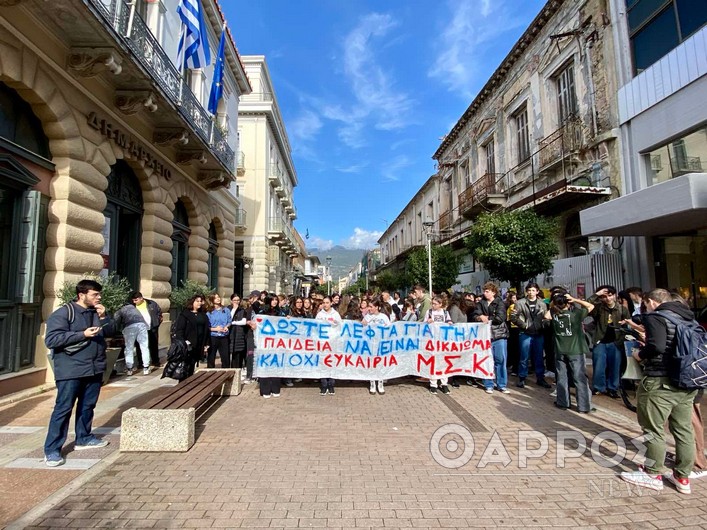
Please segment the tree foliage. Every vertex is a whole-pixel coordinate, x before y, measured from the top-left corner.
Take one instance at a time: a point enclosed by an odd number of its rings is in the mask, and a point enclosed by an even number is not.
[[[502,213],[483,214],[478,218],[465,242],[472,255],[495,279],[508,282],[517,287],[524,281],[549,270],[553,259],[559,252],[556,240],[558,225],[556,220],[543,217],[530,210],[520,211],[516,210]]]
[[[394,291],[402,289],[408,286],[409,283],[406,272],[402,271],[384,271],[376,275],[375,283],[380,291]]]
[[[365,277],[360,276],[357,281],[345,288],[341,294],[359,295],[366,290],[366,284]]]
[[[125,278],[121,278],[114,272],[110,272],[106,277],[92,272],[87,272],[83,274],[81,279],[86,279],[98,282],[102,287],[102,296],[101,303],[109,314],[116,312],[119,308],[128,303],[128,297],[132,289],[129,281]],[[76,285],[79,281],[66,281],[56,292],[57,298],[64,304],[76,299]]]
[[[446,290],[456,283],[462,258],[454,253],[450,246],[432,246],[432,269],[433,291],[438,292]],[[410,285],[419,284],[426,286],[428,285],[428,257],[426,248],[420,248],[413,251],[409,256],[406,265],[406,270],[407,280]]]
[[[183,309],[190,298],[198,294],[203,296],[205,298],[214,291],[209,287],[194,280],[188,279],[183,281],[180,286],[172,290],[169,298],[173,308],[179,310]]]

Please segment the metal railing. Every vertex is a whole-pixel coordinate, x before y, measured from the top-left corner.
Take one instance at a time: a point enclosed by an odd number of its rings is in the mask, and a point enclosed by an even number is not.
[[[700,157],[686,156],[677,156],[670,159],[671,168],[673,175],[679,175],[692,172],[702,172],[702,166]]]
[[[452,222],[452,210],[445,212],[441,214],[438,220],[438,228],[440,232],[447,229],[451,226]]]
[[[109,27],[114,30],[116,38],[130,50],[137,61],[149,74],[162,91],[165,98],[176,106],[180,114],[189,124],[193,130],[210,149],[222,164],[231,171],[235,171],[235,155],[225,137],[218,128],[214,126],[214,119],[203,107],[151,31],[136,11],[133,16],[132,25],[129,24],[130,8],[123,0],[84,0],[94,7]]]
[[[584,136],[583,125],[580,119],[576,118],[571,118],[566,121],[564,125],[538,142],[540,154],[539,163],[541,168],[559,160],[567,154],[577,150],[584,144]]]
[[[486,173],[465,189],[459,196],[459,209],[463,212],[469,209],[475,204],[480,204],[487,199],[489,195],[497,193],[497,179],[503,175],[496,173]]]

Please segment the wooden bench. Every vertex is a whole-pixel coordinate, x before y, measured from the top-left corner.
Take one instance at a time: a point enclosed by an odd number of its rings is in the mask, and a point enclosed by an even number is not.
[[[195,428],[196,410],[203,405],[214,395],[223,396],[238,395],[241,389],[240,369],[206,369],[197,371],[194,375],[172,387],[162,394],[141,407],[134,407],[122,413],[120,451],[127,452],[184,452],[189,450],[195,441]]]

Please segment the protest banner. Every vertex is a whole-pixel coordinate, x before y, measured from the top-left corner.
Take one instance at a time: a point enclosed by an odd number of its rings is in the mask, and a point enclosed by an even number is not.
[[[386,380],[409,375],[431,378],[459,375],[487,379],[494,378],[490,325],[480,323],[443,325],[413,322],[396,322],[388,326],[366,325],[356,321],[344,321],[339,325],[320,320],[283,317],[256,316],[257,327],[255,333],[256,348],[254,366],[254,377],[319,378],[325,377],[354,380]]]

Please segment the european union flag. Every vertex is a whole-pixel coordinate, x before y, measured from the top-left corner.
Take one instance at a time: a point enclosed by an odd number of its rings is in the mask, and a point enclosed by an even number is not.
[[[208,105],[208,111],[215,115],[218,107],[218,103],[223,94],[223,79],[224,71],[225,49],[225,40],[226,28],[224,27],[220,40],[218,51],[215,64],[212,83]]]

